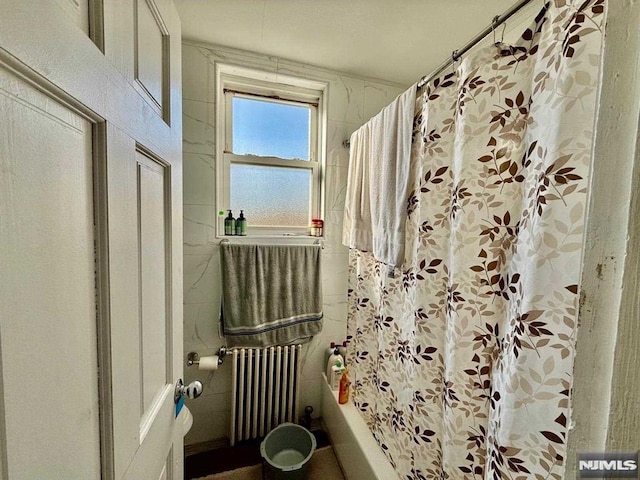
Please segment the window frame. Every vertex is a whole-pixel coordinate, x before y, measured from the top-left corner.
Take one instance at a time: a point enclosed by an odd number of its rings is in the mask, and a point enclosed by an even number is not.
[[[311,171],[309,218],[323,218],[324,210],[324,176],[326,151],[325,147],[327,115],[324,102],[327,87],[326,83],[230,65],[218,64],[216,79],[217,106],[216,155],[216,210],[225,214],[219,215],[216,224],[216,238],[224,238],[224,218],[230,207],[230,178],[232,164],[255,165],[269,167],[299,168]],[[235,96],[295,105],[303,104],[310,106],[309,160],[289,159],[270,156],[232,154],[232,100]],[[252,225],[247,228],[247,236],[259,236],[282,237],[288,235],[310,236],[310,225],[302,227],[274,226],[262,226]],[[250,212],[245,212],[251,223]]]

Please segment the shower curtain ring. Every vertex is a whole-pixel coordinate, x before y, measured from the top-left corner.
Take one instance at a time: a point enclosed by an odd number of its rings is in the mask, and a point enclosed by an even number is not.
[[[496,29],[498,25],[499,19],[500,18],[499,15],[496,15],[492,20],[491,26],[493,37],[493,41],[494,45],[497,45],[498,43],[496,40]]]
[[[498,27],[500,23],[500,17],[501,16],[497,15],[492,19],[491,27],[493,36],[493,41],[494,45],[498,46],[504,42],[504,36],[506,29],[506,23],[503,23],[503,30],[501,36],[500,41],[496,41],[496,30]]]
[[[455,66],[455,64],[458,60],[459,59],[458,50],[453,50],[452,55],[452,62]]]

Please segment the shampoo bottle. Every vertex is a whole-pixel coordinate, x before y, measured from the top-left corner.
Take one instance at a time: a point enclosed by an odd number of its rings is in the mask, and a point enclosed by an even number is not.
[[[329,383],[332,390],[339,390],[340,381],[345,370],[344,365],[338,361],[331,369],[331,377]]]
[[[349,397],[349,393],[350,381],[348,377],[348,370],[345,369],[340,380],[339,385],[338,404],[347,404]]]
[[[235,225],[235,234],[241,236],[246,236],[247,224],[246,218],[244,216],[243,211],[242,209],[239,216],[236,220]]]
[[[232,214],[232,210],[228,210],[228,215],[225,219],[224,224],[224,231],[225,235],[234,235],[235,231],[235,220]]]
[[[337,347],[330,357],[327,363],[326,375],[327,381],[330,385],[331,380],[332,368],[335,365],[339,362],[342,366],[344,364],[344,360],[342,356],[338,352]]]

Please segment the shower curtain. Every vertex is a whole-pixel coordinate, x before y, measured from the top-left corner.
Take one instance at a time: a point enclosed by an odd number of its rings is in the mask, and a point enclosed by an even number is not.
[[[418,91],[411,157],[412,191],[409,196],[404,265],[392,269],[364,251],[350,250],[348,307],[349,369],[354,384],[354,400],[384,452],[403,479],[563,479],[576,331],[581,261],[605,8],[604,0],[557,0],[547,3],[515,45],[492,45],[467,58],[453,71],[434,80]]]

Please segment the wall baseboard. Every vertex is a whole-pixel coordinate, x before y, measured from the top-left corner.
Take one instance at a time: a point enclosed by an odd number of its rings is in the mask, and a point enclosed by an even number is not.
[[[231,442],[226,438],[216,440],[208,441],[184,446],[184,453],[185,457],[188,456],[203,452],[221,448],[229,447]]]

